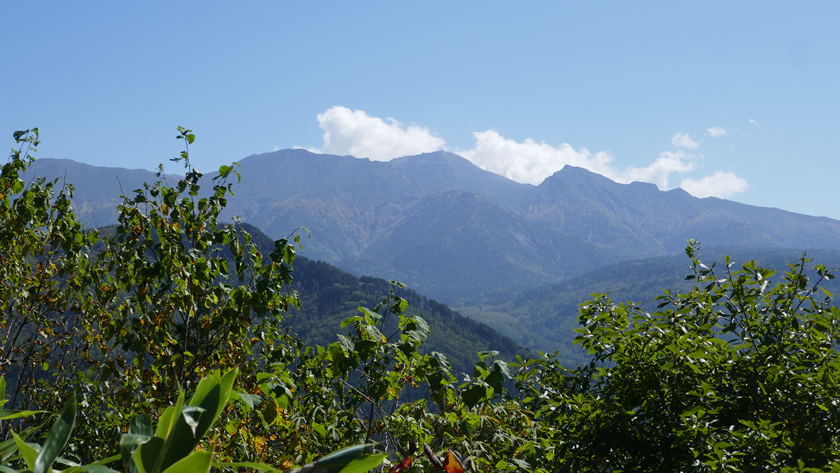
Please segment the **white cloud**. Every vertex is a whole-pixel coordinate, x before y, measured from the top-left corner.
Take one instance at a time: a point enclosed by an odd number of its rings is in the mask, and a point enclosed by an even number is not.
[[[618,182],[625,183],[637,181],[656,184],[660,189],[665,190],[669,188],[668,180],[671,173],[684,173],[689,172],[695,169],[695,164],[692,162],[696,156],[680,151],[674,152],[661,152],[659,158],[648,166],[641,168],[628,168],[620,172],[618,176],[610,178]]]
[[[568,144],[564,143],[557,147],[542,142],[538,143],[529,138],[520,143],[502,136],[494,130],[473,133],[476,143],[473,149],[457,152],[462,156],[469,160],[481,168],[523,183],[538,184],[548,176],[559,170],[566,164],[585,168],[604,175],[611,173],[610,163],[615,159],[607,152],[592,153],[584,148],[578,151]]]
[[[705,177],[699,180],[688,178],[682,180],[680,187],[696,197],[704,198],[712,196],[722,198],[726,198],[737,193],[745,191],[748,187],[747,181],[731,172],[718,171],[713,174]]]
[[[700,144],[694,140],[688,135],[679,132],[672,136],[671,141],[672,145],[679,148],[696,149]]]
[[[707,129],[708,134],[713,138],[722,137],[727,135],[727,130],[722,127],[717,126]]]
[[[693,156],[682,151],[661,153],[658,159],[646,167],[632,167],[620,170],[612,165],[614,159],[609,153],[604,151],[593,153],[584,148],[576,150],[566,142],[556,147],[543,142],[537,142],[529,138],[520,143],[502,136],[494,130],[473,133],[476,140],[475,148],[457,152],[483,169],[499,174],[519,182],[537,184],[566,165],[581,167],[623,183],[638,181],[653,183],[663,189],[667,189],[669,175],[674,172],[684,173],[694,169]]]
[[[399,157],[433,151],[444,148],[446,141],[432,134],[427,128],[414,125],[406,126],[391,118],[385,120],[367,115],[363,110],[353,110],[340,106],[335,106],[316,116],[320,126],[324,130],[323,141],[323,149],[318,151],[334,154],[364,157],[379,161],[387,161]]]
[[[755,126],[759,126],[759,125],[757,121],[752,119],[748,119],[748,122]]]
[[[614,165],[615,158],[607,151],[591,152],[584,148],[576,149],[567,143],[555,146],[528,138],[521,142],[506,138],[493,130],[474,132],[475,146],[471,149],[456,152],[481,168],[520,182],[538,185],[546,178],[567,165],[583,168],[621,183],[638,181],[652,183],[664,190],[669,189],[669,180],[673,174],[684,174],[695,170],[702,157],[682,150],[663,152],[648,166],[620,168]],[[316,116],[324,132],[322,149],[306,148],[311,151],[366,157],[375,160],[386,161],[394,158],[442,149],[446,149],[446,142],[424,127],[414,125],[406,126],[391,118],[385,120],[367,115],[364,111],[335,106]],[[723,197],[746,190],[746,181],[730,173],[719,172],[699,180],[683,179],[681,185],[688,192],[701,197],[713,195]],[[687,134],[678,133],[671,138],[675,146],[694,149],[700,145]]]

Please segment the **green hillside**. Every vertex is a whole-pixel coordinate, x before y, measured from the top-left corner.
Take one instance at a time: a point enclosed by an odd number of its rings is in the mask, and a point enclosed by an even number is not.
[[[460,313],[489,325],[506,334],[527,348],[547,352],[561,351],[561,358],[574,365],[588,361],[589,357],[572,343],[576,334],[572,331],[578,327],[578,308],[581,303],[592,299],[592,294],[608,293],[615,302],[633,301],[648,311],[655,311],[657,303],[654,299],[667,289],[673,292],[687,292],[693,287],[693,282],[684,278],[691,273],[691,261],[684,254],[617,263],[552,285],[547,285],[522,293],[501,304],[462,304],[455,307]],[[717,262],[718,272],[723,269],[724,256],[728,254],[738,270],[749,259],[755,260],[757,265],[778,271],[771,282],[778,283],[788,264],[795,263],[805,251],[786,249],[709,248],[703,251],[699,258],[709,266]],[[809,250],[807,254],[812,260],[810,267],[820,263],[830,269],[840,268],[840,250]],[[840,292],[840,281],[824,281],[823,287],[833,292]]]
[[[299,293],[302,307],[288,317],[288,326],[308,344],[326,346],[335,341],[338,333],[346,333],[349,329],[340,329],[341,321],[359,314],[358,306],[373,308],[388,294],[392,284],[383,279],[371,277],[356,277],[327,263],[298,256],[295,261],[293,275],[294,287]],[[474,364],[478,361],[477,352],[494,350],[499,351],[502,358],[511,359],[518,355],[526,355],[527,351],[512,340],[486,325],[458,314],[445,305],[419,294],[413,290],[406,288],[396,292],[410,303],[407,313],[424,317],[431,329],[431,336],[423,346],[423,351],[429,353],[435,351],[447,354],[456,371],[470,373]],[[274,245],[272,240],[257,228],[247,224],[242,224],[262,252],[267,254]],[[395,330],[395,326],[386,320],[386,335]]]

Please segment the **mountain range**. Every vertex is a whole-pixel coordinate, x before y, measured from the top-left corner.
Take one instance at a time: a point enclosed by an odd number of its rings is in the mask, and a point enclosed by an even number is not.
[[[346,156],[323,155],[296,149],[250,156],[240,160],[241,183],[235,185],[225,216],[239,215],[274,238],[286,237],[300,226],[311,230],[312,238],[303,238],[306,255],[335,265],[351,273],[400,280],[423,294],[448,303],[502,302],[524,291],[623,261],[674,254],[682,250],[688,237],[698,239],[708,246],[763,248],[815,248],[840,249],[840,221],[736,203],[718,198],[696,198],[680,189],[661,191],[653,184],[642,183],[620,184],[584,169],[566,166],[536,186],[518,183],[481,169],[460,156],[442,151],[380,162]],[[76,185],[75,204],[83,221],[89,224],[113,224],[120,189],[129,192],[156,178],[150,171],[94,167],[67,160],[38,159],[29,172],[46,178],[62,176]],[[207,184],[217,173],[206,173]]]
[[[241,216],[263,240],[282,238],[304,226],[311,231],[311,238],[303,238],[306,256],[295,269],[305,305],[293,322],[304,338],[314,343],[328,343],[338,321],[361,305],[372,305],[388,286],[382,278],[408,283],[416,308],[435,325],[445,344],[457,343],[457,364],[467,366],[474,350],[499,346],[506,355],[526,350],[559,351],[565,364],[585,362],[587,356],[572,345],[578,305],[595,292],[611,292],[616,301],[633,300],[651,305],[664,288],[681,291],[689,262],[681,253],[689,237],[704,243],[710,261],[720,261],[724,253],[744,259],[756,258],[782,270],[808,247],[819,263],[840,267],[840,221],[736,203],[716,198],[698,199],[679,189],[664,191],[645,183],[620,184],[580,168],[566,166],[537,186],[518,183],[481,169],[453,153],[437,152],[379,162],[347,156],[320,155],[303,150],[287,150],[244,158],[240,162],[241,183],[234,184],[225,217]],[[161,178],[173,185],[180,175],[161,175],[149,171],[96,167],[67,160],[37,159],[24,177],[60,178],[75,185],[74,204],[82,221],[91,227],[114,223],[119,196]],[[460,313],[487,325],[474,324],[434,299],[447,303]],[[209,193],[214,173],[207,173],[201,190]]]

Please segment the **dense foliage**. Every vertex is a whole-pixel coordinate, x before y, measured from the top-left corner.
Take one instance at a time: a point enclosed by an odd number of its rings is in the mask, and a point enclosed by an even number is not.
[[[211,194],[201,197],[198,171],[190,164],[188,150],[174,161],[186,163],[186,175],[171,185],[164,180],[127,193],[115,228],[87,231],[77,222],[71,205],[72,187],[40,179],[25,184],[20,178],[38,143],[37,131],[14,134],[19,144],[0,174],[0,295],[2,362],[11,408],[30,410],[21,415],[0,411],[0,468],[49,469],[37,459],[58,453],[56,427],[67,445],[61,454],[75,465],[130,458],[139,471],[160,471],[179,462],[157,446],[180,444],[184,455],[223,471],[243,468],[293,469],[348,445],[371,444],[370,453],[385,455],[388,471],[735,471],[822,470],[840,462],[840,410],[836,397],[840,364],[836,349],[840,335],[840,311],[831,305],[832,295],[820,287],[833,273],[803,257],[781,278],[754,263],[706,267],[698,258],[699,245],[693,242],[686,249],[693,266],[689,287],[680,293],[666,291],[657,309],[614,303],[606,294],[596,294],[580,308],[577,342],[589,353],[591,361],[574,369],[559,362],[557,353],[509,363],[495,351],[484,350],[468,374],[455,369],[447,354],[425,348],[435,333],[421,310],[446,313],[393,284],[378,304],[370,300],[372,284],[354,294],[352,311],[336,298],[334,314],[344,316],[325,345],[313,346],[291,335],[284,323],[309,287],[293,284],[296,236],[257,246],[244,226],[218,222],[231,190],[227,179],[238,175],[232,166],[223,166]],[[189,130],[178,129],[187,149],[195,138]],[[220,395],[204,407],[211,383]],[[78,399],[79,411],[70,423],[67,411]],[[470,350],[468,333],[453,331]],[[348,288],[325,287],[344,298]],[[191,407],[183,402],[186,394],[198,401]],[[153,421],[165,427],[150,435]],[[44,442],[25,443],[21,434]]]
[[[589,298],[592,293],[609,293],[613,301],[635,301],[643,311],[656,311],[656,298],[665,287],[674,292],[689,292],[693,287],[693,281],[685,279],[686,272],[691,270],[690,261],[682,254],[616,263],[582,275],[565,279],[560,283],[538,287],[524,292],[501,304],[493,304],[486,301],[472,305],[453,306],[459,313],[493,327],[533,351],[553,352],[560,351],[559,359],[565,367],[589,362],[587,351],[573,344],[578,323],[579,304]],[[773,248],[766,249],[744,248],[710,248],[704,245],[702,258],[708,261],[723,261],[727,255],[735,262],[755,261],[757,265],[782,273],[788,268],[787,264],[798,259],[804,253],[803,249]],[[807,249],[808,257],[828,267],[840,268],[840,250]],[[822,281],[821,286],[835,293],[840,289],[840,279]],[[808,277],[818,277],[812,268],[805,268]]]

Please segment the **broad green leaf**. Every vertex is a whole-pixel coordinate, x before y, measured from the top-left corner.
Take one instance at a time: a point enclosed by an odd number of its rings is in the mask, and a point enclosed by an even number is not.
[[[375,454],[373,455],[368,455],[362,458],[354,459],[344,467],[337,471],[341,473],[368,473],[378,466],[387,458],[388,454]]]
[[[195,451],[186,457],[180,460],[169,467],[162,473],[206,473],[210,471],[212,453],[205,451]]]
[[[363,313],[367,323],[371,325],[375,325],[382,319],[382,315],[381,315],[366,308],[359,305],[358,310]]]
[[[74,392],[70,398],[67,405],[61,415],[56,421],[49,433],[47,438],[37,458],[33,469],[33,473],[48,473],[53,463],[58,455],[65,446],[69,440],[75,423],[76,415],[76,397]]]
[[[365,444],[350,447],[343,449],[326,456],[315,462],[293,471],[293,473],[358,473],[367,472],[381,463],[387,456],[387,454],[371,455],[364,454],[363,451],[373,444]]]
[[[172,424],[165,441],[154,473],[165,470],[177,462],[191,454],[200,440],[206,433],[219,416],[230,397],[237,370],[233,369],[221,376],[217,370],[200,381],[195,393],[189,404],[189,409],[182,409],[178,406],[180,415],[173,417]],[[194,408],[204,409],[203,413],[194,425],[190,425],[192,421],[187,422],[188,418],[193,419]]]
[[[269,473],[282,473],[282,470],[277,469],[269,465],[253,462],[214,462],[210,465],[217,468],[245,468],[253,470],[261,471]]]
[[[94,464],[90,465],[82,465],[63,470],[61,473],[79,473],[83,472],[96,473],[121,473],[116,470],[111,469],[102,465],[97,465]]]
[[[492,351],[482,351],[478,352],[479,359],[483,361],[485,358],[497,356],[499,352],[495,350],[490,350]]]
[[[481,401],[486,395],[486,389],[478,385],[474,385],[462,393],[463,400],[467,407],[471,409]]]
[[[232,369],[219,378],[218,371],[214,372],[212,378],[208,377],[201,380],[195,394],[188,405],[202,407],[206,412],[202,416],[195,433],[198,439],[202,438],[216,420],[230,399],[234,382],[239,370]]]
[[[182,421],[181,410],[184,404],[184,394],[181,390],[175,405],[166,409],[157,426],[154,438],[144,445],[139,448],[138,452],[143,451],[142,460],[144,469],[149,473],[158,473],[164,469],[164,464],[168,452],[174,439],[179,433],[182,437],[186,432],[176,432],[177,426],[182,424],[188,433],[191,429]],[[182,458],[187,455],[192,449],[191,447],[188,451],[179,457]],[[177,458],[168,464],[174,463],[178,458]],[[154,457],[152,451],[155,450]],[[141,467],[138,463],[138,469]]]
[[[195,406],[183,406],[181,412],[184,422],[189,426],[192,431],[193,437],[195,437],[196,431],[201,415],[205,410],[205,409]]]
[[[162,438],[155,436],[145,443],[139,446],[132,457],[134,465],[136,466],[139,473],[159,473],[157,464],[158,460],[161,456],[161,451],[165,441]]]
[[[4,420],[8,420],[31,416],[42,412],[44,411],[32,411],[26,410],[22,411],[6,410],[0,410],[0,421]]]
[[[29,469],[34,469],[35,464],[38,456],[38,451],[29,445],[20,438],[16,433],[12,432],[13,437],[21,456]]]
[[[262,400],[262,396],[241,392],[237,392],[233,391],[231,395],[231,400],[237,400],[241,401],[246,404],[249,408],[253,409],[255,405],[259,404]]]
[[[119,460],[121,456],[120,454],[117,454],[110,457],[105,458],[90,464],[89,466],[93,466],[106,465],[115,461]]]
[[[121,436],[120,444],[121,456],[124,465],[130,473],[137,473],[137,467],[131,459],[135,451],[142,445],[152,439],[152,436],[128,433]]]

